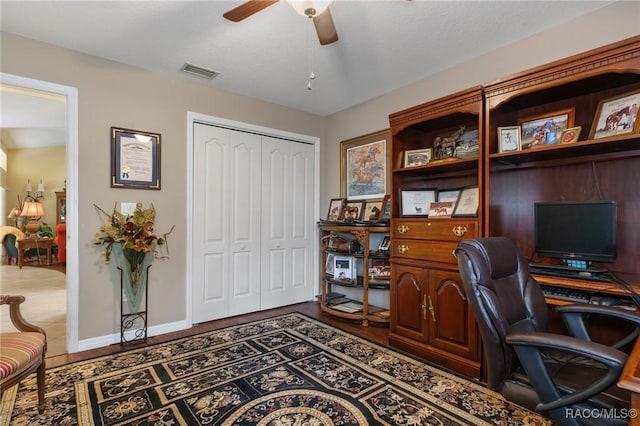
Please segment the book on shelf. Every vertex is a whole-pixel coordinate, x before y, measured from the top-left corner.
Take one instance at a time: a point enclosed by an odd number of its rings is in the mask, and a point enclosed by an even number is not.
[[[331,306],[332,309],[348,313],[355,313],[363,310],[363,305],[360,303],[352,301],[351,301],[345,303],[334,305]]]

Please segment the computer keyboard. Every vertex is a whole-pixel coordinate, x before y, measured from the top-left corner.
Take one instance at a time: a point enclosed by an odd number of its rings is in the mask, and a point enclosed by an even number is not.
[[[529,264],[530,271],[534,274],[569,278],[603,282],[612,282],[611,276],[606,269],[597,269],[581,270],[561,265],[551,265]]]
[[[589,303],[591,295],[588,292],[576,289],[567,288],[561,287],[555,287],[551,286],[541,285],[541,288],[545,296],[546,297],[564,300],[579,303]]]

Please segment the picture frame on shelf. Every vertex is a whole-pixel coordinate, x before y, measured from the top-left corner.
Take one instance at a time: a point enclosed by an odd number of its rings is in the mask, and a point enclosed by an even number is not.
[[[429,214],[429,218],[451,218],[455,205],[452,201],[447,201],[445,202],[432,202],[430,205]]]
[[[437,191],[436,189],[410,189],[404,190],[400,189],[400,217],[428,217],[430,207],[431,203],[436,201]]]
[[[374,280],[390,280],[391,276],[391,272],[390,261],[386,259],[374,259],[369,269],[369,279]]]
[[[608,98],[600,101],[590,130],[589,139],[598,139],[611,136],[615,136],[640,132],[640,120],[638,117],[638,109],[640,105],[640,89],[617,96]]]
[[[504,127],[498,127],[498,153],[521,151],[521,126],[506,126]]]
[[[326,257],[325,269],[325,273],[329,275],[334,275],[334,266],[335,268],[334,259],[334,254],[332,253],[328,253]]]
[[[577,142],[582,128],[581,126],[576,126],[578,127],[574,127],[566,129],[561,133],[560,140],[560,144],[568,144]]]
[[[365,201],[360,201],[347,200],[344,205],[343,209],[342,218],[343,221],[361,221],[364,213]]]
[[[341,220],[342,216],[343,208],[345,200],[342,198],[334,198],[330,200],[328,212],[326,219],[328,221],[337,221]]]
[[[390,236],[387,235],[383,237],[378,247],[378,251],[388,251],[390,248],[391,241]]]
[[[367,222],[377,222],[379,219],[381,211],[382,213],[383,204],[383,200],[366,200],[365,203],[364,209],[362,217],[362,221]]]
[[[518,119],[517,125],[521,127],[521,149],[528,149],[541,146],[556,144],[559,142],[562,131],[568,128],[574,127],[575,108],[570,108]]]
[[[422,166],[427,164],[431,161],[433,153],[433,148],[425,148],[423,149],[419,149],[409,150],[405,151],[404,156],[404,166],[405,168]]]
[[[340,142],[340,156],[341,166],[340,177],[341,197],[350,200],[359,200],[383,198],[387,191],[390,180],[390,155],[389,148],[390,130],[386,129]]]
[[[472,186],[471,187],[463,188],[457,203],[453,210],[452,217],[473,217],[477,216],[478,212],[479,202],[479,186]]]
[[[454,206],[455,206],[457,202],[460,195],[461,191],[460,189],[455,189],[453,190],[448,190],[438,191],[437,196],[437,201],[440,202],[452,202]]]
[[[343,280],[352,280],[356,278],[356,258],[352,256],[348,256],[334,255],[333,262],[334,260],[334,279]]]
[[[120,188],[160,190],[160,147],[161,135],[156,133],[111,127],[111,188]]]
[[[383,206],[378,219],[380,221],[386,221],[390,220],[391,216],[391,196],[388,194],[384,197],[382,205]]]

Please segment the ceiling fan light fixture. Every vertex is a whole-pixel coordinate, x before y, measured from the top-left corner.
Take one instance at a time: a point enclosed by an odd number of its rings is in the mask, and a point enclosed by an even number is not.
[[[298,14],[311,18],[315,16],[321,15],[329,6],[333,0],[286,0],[294,9]]]

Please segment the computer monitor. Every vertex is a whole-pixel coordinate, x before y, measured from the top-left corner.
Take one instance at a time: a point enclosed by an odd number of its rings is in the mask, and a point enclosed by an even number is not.
[[[590,201],[540,202],[534,204],[535,220],[535,251],[541,256],[561,258],[571,264],[571,261],[600,262],[613,262],[616,257],[616,238],[617,208],[616,201],[610,200]]]

